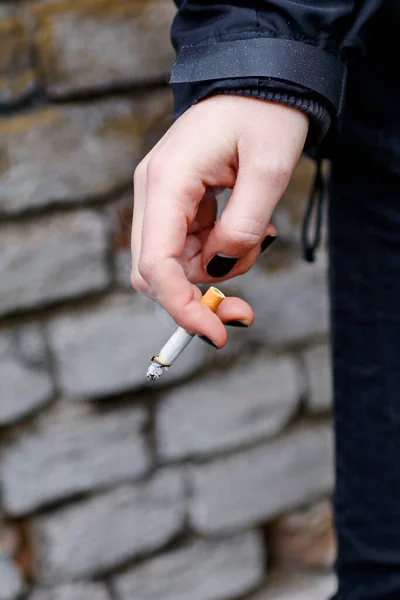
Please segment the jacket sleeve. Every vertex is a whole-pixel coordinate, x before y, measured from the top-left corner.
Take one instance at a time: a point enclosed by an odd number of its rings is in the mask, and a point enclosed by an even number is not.
[[[172,27],[172,40],[177,52],[177,59],[172,71],[171,80],[175,101],[175,115],[179,116],[194,103],[208,96],[222,93],[254,96],[295,106],[310,116],[310,145],[320,142],[332,122],[338,124],[343,109],[347,72],[346,64],[350,50],[362,49],[360,33],[371,16],[378,8],[383,0],[230,0],[176,0],[178,11]]]

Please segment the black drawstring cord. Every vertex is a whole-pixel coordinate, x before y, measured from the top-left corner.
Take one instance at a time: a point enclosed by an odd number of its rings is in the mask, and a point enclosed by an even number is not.
[[[321,236],[323,212],[323,204],[325,193],[325,183],[322,171],[322,159],[318,157],[316,173],[311,193],[308,202],[303,222],[301,240],[302,238],[303,255],[305,260],[311,263],[315,261],[315,252],[319,245],[321,240]],[[311,223],[315,211],[315,226],[313,239],[310,239],[310,233]]]

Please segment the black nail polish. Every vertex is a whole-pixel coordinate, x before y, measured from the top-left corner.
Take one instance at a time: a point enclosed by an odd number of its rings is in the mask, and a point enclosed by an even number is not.
[[[206,268],[207,273],[212,277],[224,277],[233,269],[236,264],[238,260],[237,258],[224,257],[219,255],[215,255],[208,264]]]
[[[276,240],[276,236],[272,235],[268,235],[263,241],[261,244],[261,253],[262,253]]]
[[[248,328],[248,325],[245,324],[239,321],[235,320],[229,322],[227,322],[226,325],[229,326],[240,328]]]
[[[215,344],[208,338],[205,336],[198,336],[199,338],[200,339],[209,345],[217,349],[219,349],[219,347]]]

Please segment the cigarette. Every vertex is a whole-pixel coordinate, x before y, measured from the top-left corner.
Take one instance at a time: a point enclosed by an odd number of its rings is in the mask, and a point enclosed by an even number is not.
[[[171,366],[194,338],[196,334],[191,334],[179,326],[161,350],[158,355],[153,357],[147,371],[147,380],[155,380],[162,376],[163,372]],[[221,291],[214,287],[210,287],[201,299],[201,303],[208,307],[211,311],[215,312],[218,307],[225,297]]]

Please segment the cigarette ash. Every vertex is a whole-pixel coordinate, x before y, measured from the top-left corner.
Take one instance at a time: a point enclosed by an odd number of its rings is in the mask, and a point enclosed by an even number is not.
[[[168,367],[165,367],[155,361],[152,360],[150,366],[148,367],[147,374],[146,376],[148,380],[156,380],[162,376],[164,372],[164,371],[168,370]]]

